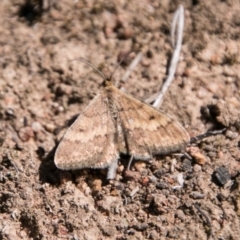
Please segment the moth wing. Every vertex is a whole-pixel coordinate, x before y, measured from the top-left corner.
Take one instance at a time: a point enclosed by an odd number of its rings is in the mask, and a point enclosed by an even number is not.
[[[179,123],[167,115],[155,108],[121,91],[114,87],[110,90],[115,93],[111,94],[111,95],[118,112],[118,147],[120,152],[128,154],[140,159],[149,159],[155,154],[165,154],[180,151],[190,140],[188,133]]]
[[[115,146],[114,141],[115,129],[108,107],[108,100],[102,93],[95,96],[95,97],[75,121],[69,128],[61,140],[59,145],[55,153],[54,161],[57,167],[64,170],[88,168],[105,168],[110,166],[118,158],[119,154]]]

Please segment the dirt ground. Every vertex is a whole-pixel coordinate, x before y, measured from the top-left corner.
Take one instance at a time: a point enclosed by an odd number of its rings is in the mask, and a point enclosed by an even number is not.
[[[46,1],[2,0],[0,4],[0,138],[0,239],[88,239],[201,239],[236,240],[240,238],[240,99],[240,5],[238,0],[212,1],[147,1],[82,1],[78,0]],[[181,2],[185,9],[185,24],[182,51],[175,79],[165,97],[161,108],[183,125],[192,138],[208,131],[226,129],[223,133],[208,137],[191,144],[187,150],[193,159],[180,155],[163,156],[148,162],[134,161],[129,172],[125,172],[129,157],[124,155],[120,160],[116,180],[106,181],[106,170],[85,169],[76,171],[62,171],[57,169],[53,161],[54,152],[61,137],[76,117],[85,108],[101,87],[102,79],[92,68],[81,62],[72,60],[81,57],[89,61],[104,73],[109,74],[113,71],[121,56],[130,51],[134,51],[118,69],[114,75],[114,79],[120,79],[138,51],[142,51],[144,55],[142,60],[132,73],[124,87],[129,94],[144,100],[151,96],[159,90],[166,76],[166,70],[172,51],[169,35],[174,12]]]

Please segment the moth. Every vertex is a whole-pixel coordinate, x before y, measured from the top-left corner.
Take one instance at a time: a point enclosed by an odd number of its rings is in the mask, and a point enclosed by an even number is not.
[[[105,78],[103,85],[103,89],[94,98],[81,114],[69,128],[62,138],[56,150],[54,160],[55,164],[59,169],[70,170],[88,168],[108,168],[107,178],[110,179],[114,178],[118,164],[120,153],[129,155],[136,159],[147,160],[151,159],[153,155],[159,155],[171,153],[179,151],[187,145],[190,140],[189,135],[185,129],[176,121],[161,111],[142,101],[128,94],[123,92],[114,86],[110,80]]]

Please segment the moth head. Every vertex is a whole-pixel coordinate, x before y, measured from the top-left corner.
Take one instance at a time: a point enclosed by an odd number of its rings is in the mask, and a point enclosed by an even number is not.
[[[112,82],[111,78],[108,78],[104,79],[103,85],[104,87],[108,87],[113,85]]]

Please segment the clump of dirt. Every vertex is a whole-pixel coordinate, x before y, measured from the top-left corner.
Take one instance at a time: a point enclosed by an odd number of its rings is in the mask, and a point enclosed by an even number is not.
[[[12,0],[0,2],[0,67],[0,239],[161,239],[239,239],[240,231],[240,203],[239,199],[240,183],[240,139],[239,134],[240,80],[240,34],[239,3],[235,1],[221,1],[217,3],[209,1],[149,1],[133,2],[123,1],[117,2],[95,1],[37,1]],[[173,14],[181,2],[185,8],[185,22],[184,39],[181,56],[175,79],[166,96],[161,109],[182,123],[192,137],[213,130],[225,129],[223,133],[200,140],[190,147],[196,152],[192,159],[182,156],[164,156],[149,162],[134,161],[130,170],[125,172],[129,157],[123,156],[120,160],[116,180],[106,181],[106,171],[85,169],[76,171],[62,171],[56,168],[53,161],[54,151],[63,133],[99,90],[102,80],[90,67],[80,61],[71,61],[80,57],[86,59],[104,73],[111,73],[123,54],[135,50],[113,76],[119,80],[137,52],[141,50],[144,56],[140,64],[134,70],[124,87],[129,93],[143,100],[157,92],[165,78],[169,57],[172,51],[169,39],[170,26]]]

